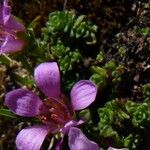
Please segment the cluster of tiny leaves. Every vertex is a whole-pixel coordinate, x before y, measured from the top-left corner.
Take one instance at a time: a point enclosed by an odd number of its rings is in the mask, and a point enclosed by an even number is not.
[[[55,46],[54,44],[51,48],[51,53],[53,56],[53,57],[57,59],[60,66],[61,71],[65,74],[67,70],[68,71],[69,71],[73,69],[73,65],[77,63],[77,64],[79,63],[81,58],[81,53],[80,55],[79,49],[75,49],[72,51],[71,52],[71,48],[67,46],[65,46],[63,42],[59,40],[59,42],[58,40]]]
[[[59,38],[64,38],[64,34],[65,35],[69,38],[80,39],[84,40],[86,44],[95,44],[96,42],[96,34],[98,27],[90,22],[88,22],[85,15],[79,15],[79,16],[74,12],[76,11],[72,11],[64,10],[66,11],[61,11],[53,12],[49,14],[49,21],[47,21],[46,26],[47,27],[43,29],[46,34],[45,35],[45,40],[49,40],[49,37],[52,37],[52,40],[56,40],[54,39],[61,37]]]
[[[83,45],[89,46],[90,45],[95,45],[97,41],[96,38],[96,33],[98,29],[98,27],[87,20],[86,16],[84,15],[79,15],[74,11],[70,11],[66,10],[64,11],[58,11],[50,13],[48,21],[46,23],[46,27],[43,28],[42,31],[43,38],[41,42],[42,47],[45,47],[45,51],[47,51],[47,56],[49,56],[49,59],[57,61],[60,67],[60,69],[63,74],[63,78],[65,81],[65,85],[66,89],[69,89],[78,79],[79,81],[79,75],[78,71],[74,71],[78,68],[77,66],[82,63],[84,58],[83,49]]]
[[[98,109],[99,118],[100,118],[98,126],[99,127],[100,135],[101,136],[105,139],[107,138],[111,138],[117,146],[122,147],[126,147],[132,150],[138,149],[137,148],[140,143],[142,139],[140,133],[147,127],[150,122],[150,105],[145,102],[143,103],[139,103],[128,100],[127,100],[116,99],[106,103],[104,107]]]
[[[96,38],[97,26],[92,24],[88,21],[87,20],[85,15],[79,15],[79,16],[74,12],[76,11],[70,11],[64,10],[66,11],[61,11],[53,12],[49,14],[49,19],[46,24],[46,26],[43,30],[43,40],[45,44],[50,43],[50,51],[54,59],[57,59],[59,63],[61,70],[64,73],[69,70],[72,70],[72,68],[75,63],[79,63],[81,59],[81,51],[82,51],[78,46],[80,41],[88,45],[91,45],[96,43]]]
[[[109,83],[111,80],[114,85],[119,83],[121,80],[123,72],[124,74],[125,68],[123,65],[119,65],[117,66],[114,60],[111,60],[103,66],[102,67],[94,66],[92,67],[92,71],[93,73],[90,79],[94,82],[102,89],[106,87]]]

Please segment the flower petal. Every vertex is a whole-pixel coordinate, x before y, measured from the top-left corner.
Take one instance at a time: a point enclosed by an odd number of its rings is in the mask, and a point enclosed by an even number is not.
[[[42,104],[42,102],[38,96],[37,96],[32,92],[28,90],[24,89],[17,89],[15,90],[14,90],[6,94],[5,99],[5,103],[10,110],[16,114],[22,116],[32,117],[38,115],[39,113],[39,109]]]
[[[38,68],[35,69],[34,76],[36,83],[41,90],[45,93],[48,97],[57,98],[60,96],[60,74],[58,66],[56,62],[45,62],[47,63],[43,63],[36,67]]]
[[[100,150],[99,146],[95,142],[91,141],[84,135],[80,129],[73,127],[71,128],[70,128],[68,136],[69,144],[68,142],[70,149],[71,150]]]
[[[62,134],[67,134],[68,133],[70,128],[76,126],[83,124],[85,122],[83,120],[75,121],[76,120],[72,120],[70,121],[64,125],[64,126],[61,130],[60,128],[60,132],[64,133]]]
[[[19,39],[18,40],[16,36],[16,38],[11,35],[7,35],[5,38],[4,43],[1,45],[0,50],[0,54],[5,53],[11,53],[15,52],[20,51],[22,50],[25,44],[25,42],[23,40]]]
[[[80,81],[76,83],[73,87],[71,91],[71,100],[72,106],[74,110],[79,110],[83,109],[87,107],[95,100],[97,92],[97,86],[92,82],[88,80],[80,80]]]
[[[21,130],[17,136],[16,141],[16,145],[18,150],[39,150],[41,147],[43,142],[50,130],[51,129],[47,126],[42,126],[43,125],[39,126],[32,126]]]
[[[8,5],[6,0],[2,0],[4,1],[0,3],[0,23],[1,25],[5,25],[5,22],[6,24],[9,19],[11,15],[11,7],[9,6]]]
[[[124,148],[118,149],[111,147],[110,147],[106,150],[130,150],[128,148]]]
[[[25,32],[26,29],[25,28],[23,24],[17,20],[17,18],[11,15],[9,19],[6,24],[5,23],[4,30],[5,30],[9,32],[12,30],[14,32],[20,31]]]

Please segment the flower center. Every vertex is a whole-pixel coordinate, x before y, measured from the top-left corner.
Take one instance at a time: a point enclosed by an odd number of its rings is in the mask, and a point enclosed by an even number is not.
[[[46,99],[40,109],[40,113],[39,117],[42,122],[46,124],[52,124],[52,123],[58,126],[59,127],[63,127],[66,123],[72,119],[72,115],[71,111],[68,107],[64,102],[63,100],[59,100],[58,102],[58,100],[50,99]]]

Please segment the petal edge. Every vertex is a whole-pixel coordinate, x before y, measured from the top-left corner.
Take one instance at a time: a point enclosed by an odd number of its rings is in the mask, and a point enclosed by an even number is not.
[[[42,102],[38,96],[37,96],[32,92],[28,90],[24,89],[20,89],[22,88],[18,89],[17,89],[7,93],[5,97],[5,105],[13,112],[18,115],[22,116],[33,117],[39,114],[40,111],[39,110],[42,104]]]
[[[73,127],[69,130],[68,138],[70,139],[68,139],[70,150],[100,150],[100,149],[97,143],[94,142],[89,140],[82,132],[80,129]]]
[[[28,127],[24,129],[22,129],[19,133],[16,138],[16,145],[18,150],[39,150],[41,147],[44,140],[49,132],[50,128],[49,130],[48,126],[44,126],[40,125],[42,126],[34,126]]]
[[[95,99],[97,94],[97,87],[92,81],[86,80],[80,80],[80,81],[76,83],[73,87],[71,91],[71,100],[72,106],[74,110],[79,110],[83,109],[87,107],[93,102],[94,102]]]
[[[47,97],[58,98],[60,95],[60,74],[58,66],[56,62],[45,62],[47,63],[43,63],[36,67],[35,71],[34,72],[34,77],[37,85],[45,95],[49,96]]]

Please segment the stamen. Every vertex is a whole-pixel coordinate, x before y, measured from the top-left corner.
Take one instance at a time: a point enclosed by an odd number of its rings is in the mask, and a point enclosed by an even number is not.
[[[51,118],[59,124],[65,125],[64,124],[67,122],[63,120],[58,116],[54,114],[53,115],[52,113]]]
[[[46,102],[46,105],[50,106],[50,107],[55,109],[56,111],[56,113],[58,113],[65,117],[65,118],[68,117],[66,118],[70,117],[69,118],[71,117],[70,114],[69,110],[67,106],[61,102],[56,100],[52,100],[48,99]]]
[[[72,117],[67,106],[59,101],[51,99],[47,99],[43,104],[43,105],[40,109],[41,115],[39,117],[42,121],[44,123],[48,124],[48,122],[51,123],[53,123],[60,127],[64,126],[66,123],[67,122],[70,120],[71,120]]]

